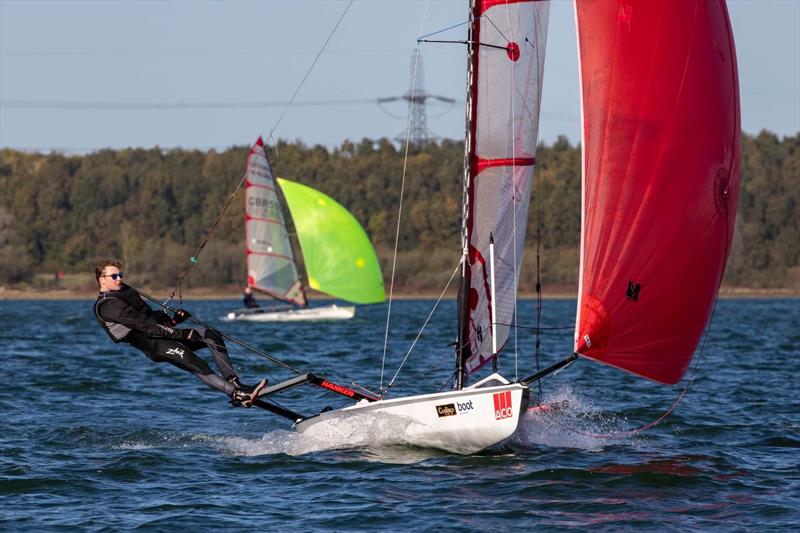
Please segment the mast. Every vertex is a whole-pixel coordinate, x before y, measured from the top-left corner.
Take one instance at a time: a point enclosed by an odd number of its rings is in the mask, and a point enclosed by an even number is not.
[[[293,254],[295,266],[297,272],[298,290],[302,297],[303,302],[300,307],[309,308],[309,303],[305,288],[309,287],[308,274],[294,221],[282,188],[277,178],[274,183],[275,187],[275,191],[284,220],[284,224],[286,232]]]
[[[549,4],[545,1],[523,0],[474,0],[471,6],[468,45],[468,66],[462,228],[462,276],[459,295],[459,335],[456,385],[463,388],[467,376],[495,359],[508,340],[516,308],[515,304],[520,270],[524,253],[525,234],[537,145],[540,99],[545,53]]]
[[[476,129],[477,104],[476,89],[477,64],[478,60],[477,48],[480,35],[479,28],[480,15],[478,3],[481,0],[470,0],[469,27],[467,43],[468,59],[466,98],[466,118],[465,147],[462,206],[462,231],[461,236],[462,254],[460,288],[458,298],[458,342],[456,348],[456,389],[460,390],[465,386],[465,363],[468,356],[467,334],[470,284],[469,265],[469,242],[468,229],[471,218],[471,208],[473,164],[475,160],[475,152],[474,141]]]

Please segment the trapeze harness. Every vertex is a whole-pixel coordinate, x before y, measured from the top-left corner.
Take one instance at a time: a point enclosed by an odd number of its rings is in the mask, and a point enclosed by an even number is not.
[[[237,388],[226,379],[237,375],[231,364],[223,338],[214,330],[202,327],[195,327],[201,338],[195,341],[180,340],[180,331],[160,323],[171,319],[162,311],[153,311],[134,290],[126,287],[119,291],[111,291],[99,294],[93,308],[95,318],[114,343],[127,343],[143,352],[148,358],[155,362],[168,362],[181,369],[192,373],[210,387],[230,395]],[[223,375],[225,379],[214,372],[205,361],[197,356],[192,350],[210,347],[215,364]]]

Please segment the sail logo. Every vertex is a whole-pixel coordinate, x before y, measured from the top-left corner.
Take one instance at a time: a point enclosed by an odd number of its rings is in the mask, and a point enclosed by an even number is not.
[[[628,281],[628,287],[626,293],[627,299],[634,301],[638,301],[639,295],[641,288],[641,283],[635,283],[632,281]]]
[[[495,415],[495,419],[498,420],[513,417],[513,409],[511,395],[511,391],[504,391],[506,392],[495,393],[493,396]]]
[[[454,404],[450,403],[451,404],[439,405],[436,406],[436,410],[439,417],[443,417],[456,415],[456,408]]]

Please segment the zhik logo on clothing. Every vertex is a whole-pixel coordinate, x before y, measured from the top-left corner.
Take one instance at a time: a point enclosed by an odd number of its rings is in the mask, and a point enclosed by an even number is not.
[[[166,352],[167,355],[179,355],[182,360],[184,355],[184,350],[176,347],[168,350]]]
[[[498,420],[513,417],[513,412],[511,396],[511,391],[504,391],[506,392],[495,393],[493,397],[495,413],[495,419]]]

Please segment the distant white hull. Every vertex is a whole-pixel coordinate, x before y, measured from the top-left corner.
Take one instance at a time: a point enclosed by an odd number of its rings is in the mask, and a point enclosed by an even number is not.
[[[334,305],[310,308],[288,309],[271,311],[267,308],[257,308],[236,310],[229,312],[225,318],[228,320],[237,320],[261,322],[277,322],[310,321],[342,320],[353,318],[355,311],[355,306],[347,306],[341,307]]]
[[[510,384],[500,376],[495,374],[468,388],[461,390],[369,402],[365,400],[355,405],[336,410],[328,411],[297,423],[295,427],[297,431],[308,436],[326,438],[340,431],[342,427],[361,424],[373,424],[377,417],[404,424],[404,430],[396,443],[441,449],[450,452],[465,454],[473,454],[499,443],[513,435],[517,429],[520,415],[527,407],[528,387],[518,384]]]

